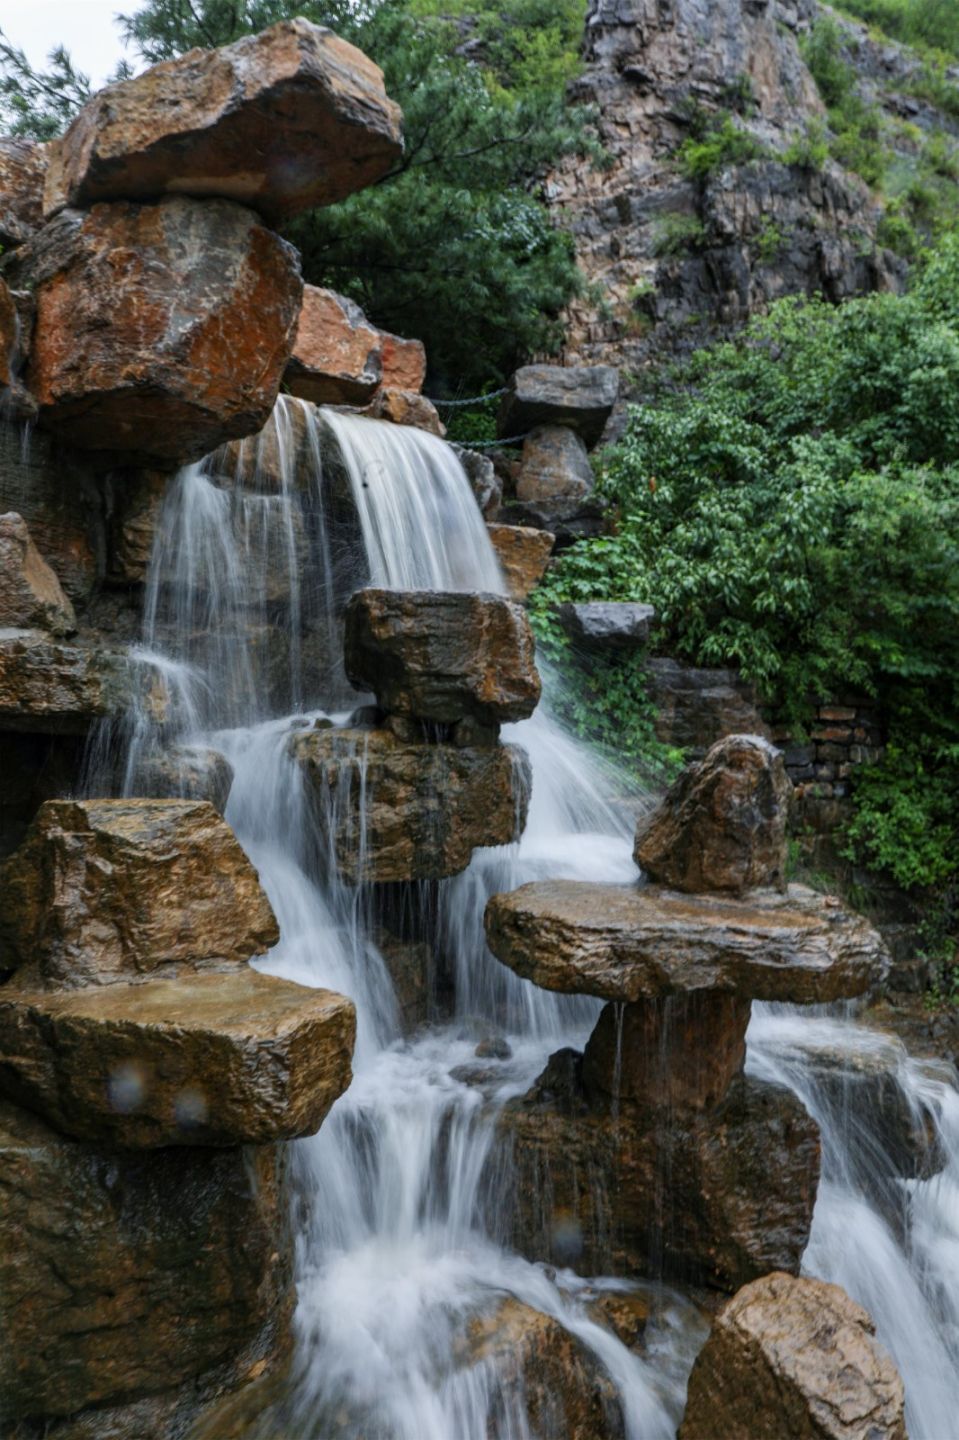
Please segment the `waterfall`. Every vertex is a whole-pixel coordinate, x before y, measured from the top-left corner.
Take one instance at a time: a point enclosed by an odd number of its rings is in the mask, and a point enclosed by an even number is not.
[[[528,750],[534,774],[527,827],[518,844],[477,852],[465,873],[422,890],[436,949],[452,974],[453,1013],[407,1035],[366,886],[346,886],[328,866],[320,884],[311,857],[308,799],[288,749],[291,736],[316,725],[343,725],[358,702],[342,675],[342,614],[349,593],[362,586],[504,592],[503,577],[464,472],[452,450],[434,436],[281,399],[264,434],[180,472],[165,500],[148,577],[142,649],[163,664],[177,696],[174,733],[134,716],[125,739],[128,791],[145,756],[171,743],[213,746],[235,770],[226,816],[257,868],[280,923],[281,942],[256,964],[266,972],[350,995],[359,1011],[353,1081],[316,1136],[296,1145],[297,1357],[286,1394],[252,1436],[328,1440],[566,1440],[559,1427],[530,1425],[522,1377],[500,1352],[476,1350],[476,1324],[510,1296],[575,1336],[609,1380],[628,1440],[670,1440],[682,1411],[686,1377],[704,1332],[696,1310],[678,1296],[657,1288],[647,1358],[641,1360],[595,1320],[589,1305],[617,1280],[584,1278],[527,1262],[500,1243],[507,1229],[492,1159],[498,1107],[527,1090],[555,1049],[584,1046],[600,1003],[542,992],[491,958],[481,921],[488,896],[540,877],[630,882],[637,874],[631,855],[633,820],[618,803],[612,779],[548,717],[549,674],[540,711],[503,735]],[[843,1045],[856,1026],[756,1007],[748,1054],[752,1069],[795,1090],[823,1127],[826,1166],[806,1268],[843,1284],[869,1307],[906,1380],[912,1440],[941,1440],[959,1401],[959,1096],[950,1076],[933,1083],[903,1064],[911,1099],[932,1113],[951,1161],[939,1178],[896,1182],[877,1138],[881,1116],[845,1114],[823,1095],[795,1026],[833,1024]],[[478,1068],[476,1042],[494,1036],[498,1058]]]

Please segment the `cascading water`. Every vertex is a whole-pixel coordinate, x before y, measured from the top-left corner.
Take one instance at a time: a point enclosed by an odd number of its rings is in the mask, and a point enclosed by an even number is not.
[[[392,588],[503,591],[502,575],[464,474],[451,449],[433,436],[282,400],[262,437],[183,471],[169,491],[151,562],[143,648],[163,665],[177,696],[177,744],[214,745],[235,769],[227,817],[258,869],[280,924],[282,940],[258,965],[268,972],[351,995],[359,1012],[353,1083],[314,1138],[297,1144],[297,1360],[287,1395],[249,1435],[307,1440],[565,1440],[559,1422],[541,1413],[533,1426],[515,1356],[475,1346],[475,1323],[510,1295],[575,1335],[609,1377],[626,1437],[669,1440],[681,1413],[686,1376],[704,1332],[693,1308],[660,1289],[642,1361],[593,1318],[588,1303],[616,1281],[587,1281],[528,1263],[496,1243],[505,1228],[490,1160],[499,1105],[526,1091],[556,1048],[583,1045],[600,1006],[539,991],[493,960],[483,943],[482,914],[489,894],[545,877],[630,882],[632,823],[604,797],[608,780],[542,710],[504,736],[525,746],[533,763],[533,792],[522,841],[503,850],[477,851],[466,872],[435,887],[432,916],[435,943],[452,972],[455,1015],[404,1039],[390,973],[374,939],[368,890],[342,884],[330,866],[317,884],[301,773],[287,755],[291,733],[343,720],[356,699],[343,679],[338,618],[351,591],[369,583]],[[905,1223],[896,1235],[869,1195],[890,1190],[889,1166],[866,1144],[871,1163],[850,1164],[850,1126],[817,1091],[808,1058],[765,1006],[750,1031],[750,1065],[796,1090],[823,1126],[827,1165],[806,1265],[840,1282],[869,1306],[906,1379],[913,1440],[942,1440],[941,1416],[956,1413],[959,1251],[959,1094],[942,1080],[933,1106],[951,1161],[941,1178],[898,1188]],[[148,716],[137,719],[127,735],[126,786],[161,739]],[[476,1041],[493,1034],[508,1046],[477,1081]],[[860,1224],[854,1245],[841,1232],[853,1206]],[[891,1255],[896,1261],[887,1295],[877,1277]]]

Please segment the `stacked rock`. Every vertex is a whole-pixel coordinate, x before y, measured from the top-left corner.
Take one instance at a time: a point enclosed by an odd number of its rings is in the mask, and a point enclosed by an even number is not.
[[[519,747],[499,743],[499,725],[530,716],[539,700],[541,686],[534,660],[534,641],[525,610],[514,602],[493,594],[367,590],[355,593],[346,610],[345,649],[347,675],[358,689],[374,693],[377,704],[373,728],[322,729],[293,735],[289,748],[308,778],[322,844],[333,865],[347,882],[438,879],[466,869],[474,847],[510,844],[523,830],[530,781],[528,759]]]
[[[779,752],[760,736],[734,736],[722,741],[679,779],[657,812],[640,825],[635,856],[651,881],[632,888],[577,882],[537,882],[490,900],[486,914],[487,939],[494,954],[522,976],[547,989],[598,996],[608,1002],[583,1054],[579,1075],[585,1105],[596,1112],[632,1118],[645,1169],[657,1172],[668,1155],[675,1181],[706,1199],[719,1188],[704,1172],[680,1180],[671,1136],[684,1135],[687,1158],[717,1125],[744,1084],[758,1102],[765,1087],[742,1080],[746,1032],[752,999],[803,1004],[824,1003],[862,994],[883,977],[888,960],[878,932],[836,900],[785,882],[786,830],[790,787]],[[743,1252],[761,1274],[758,1257],[765,1254],[758,1213],[793,1206],[801,1193],[803,1210],[792,1229],[808,1233],[819,1156],[809,1152],[813,1168],[798,1188],[794,1171],[757,1175],[753,1235],[743,1232]],[[709,1225],[704,1226],[685,1258],[707,1280],[717,1281]],[[725,1281],[749,1279],[749,1265],[739,1264]],[[731,1179],[745,1204],[746,1171]]]

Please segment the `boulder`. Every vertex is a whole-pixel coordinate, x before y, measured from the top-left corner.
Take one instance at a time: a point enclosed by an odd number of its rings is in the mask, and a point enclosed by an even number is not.
[[[372,418],[399,425],[406,425],[421,429],[443,438],[447,432],[435,407],[427,397],[412,391],[389,388],[381,388],[369,406],[362,412]]]
[[[372,588],[355,592],[346,610],[345,651],[347,675],[359,689],[372,689],[384,711],[425,721],[450,724],[468,717],[487,725],[520,720],[532,714],[540,697],[541,684],[534,662],[535,643],[525,611],[516,603],[501,596],[461,592],[393,591]]]
[[[501,403],[497,424],[497,435],[507,438],[527,433],[539,426],[565,426],[576,431],[590,448],[598,442],[618,396],[620,375],[612,366],[572,367],[540,364],[523,367],[516,372]]]
[[[14,984],[19,988],[96,986],[149,977],[171,967],[187,970],[237,968],[278,941],[278,927],[256,873],[228,826],[207,801],[158,799],[120,800],[50,800],[40,808],[22,847],[0,867],[0,950],[9,968],[20,967]]]
[[[593,475],[584,441],[576,432],[563,426],[548,425],[535,428],[524,441],[520,468],[516,483],[517,500],[528,502],[549,501],[557,498],[584,497],[593,489]]]
[[[747,1285],[722,1308],[691,1373],[685,1414],[678,1440],[756,1440],[906,1440],[903,1384],[892,1361],[875,1339],[875,1326],[866,1311],[837,1286],[815,1279],[774,1272]]]
[[[496,517],[502,500],[502,482],[497,474],[492,460],[482,452],[452,443],[451,448],[456,454],[464,470],[479,508],[485,519],[492,520]]]
[[[38,630],[0,629],[0,729],[22,733],[85,734],[96,720],[109,716],[123,716],[136,706],[160,722],[165,716],[169,698],[161,675],[149,663],[136,661],[124,653],[62,644]]]
[[[260,429],[270,415],[291,349],[302,289],[297,252],[262,225],[252,212],[228,201],[198,201],[176,196],[156,205],[100,204],[88,213],[64,211],[14,256],[15,282],[36,290],[37,323],[26,379],[39,405],[40,422],[83,449],[129,457],[133,463],[167,469],[201,457],[226,440]]]
[[[555,536],[555,548],[559,551],[583,539],[595,538],[607,533],[607,504],[601,497],[594,495],[579,496],[575,495],[530,501],[509,500],[503,504],[498,516],[504,522],[548,531]]]
[[[251,205],[274,226],[307,209],[339,201],[384,175],[401,156],[400,111],[385,95],[382,73],[363,53],[325,28],[295,18],[216,50],[194,50],[99,92],[83,107],[62,138],[50,145],[44,204],[48,216],[67,206],[89,207],[100,201],[141,200],[173,193],[206,199],[218,197]]]
[[[319,405],[362,405],[372,398],[380,383],[383,371],[381,333],[368,323],[363,312],[356,303],[332,291],[305,284],[294,347],[284,375],[284,386],[291,394]]]
[[[382,369],[382,384],[384,388],[409,393],[420,393],[425,382],[427,365],[425,348],[419,340],[402,338],[387,332],[380,332],[380,345]]]
[[[560,624],[575,647],[588,653],[630,653],[644,650],[648,642],[651,627],[656,619],[655,609],[651,605],[626,602],[567,602],[558,606],[556,613]]]
[[[544,575],[553,549],[554,537],[548,532],[527,527],[497,524],[488,524],[487,529],[505,578],[509,594],[514,601],[524,602]]]
[[[387,730],[314,730],[293,735],[289,751],[303,770],[312,800],[312,822],[322,858],[335,866],[346,883],[407,881],[448,877],[466,869],[475,848],[511,844],[523,832],[530,784],[529,764],[524,752],[514,745],[467,749],[445,744],[404,743]]]
[[[235,1358],[247,1366],[276,1364],[289,1347],[289,1325],[294,1299],[288,1193],[283,1150],[275,1146],[208,1152],[184,1147],[122,1155],[62,1138],[25,1110],[0,1102],[0,1334],[0,1419],[8,1435],[17,1417],[52,1418],[169,1390]],[[94,1416],[89,1436],[147,1435],[143,1426],[114,1430]]]
[[[11,249],[27,241],[43,222],[43,193],[48,147],[29,139],[17,137],[1,137],[0,142],[0,247]]]
[[[703,760],[688,766],[668,792],[658,809],[639,823],[633,858],[649,877],[675,889],[690,893],[725,892],[738,895],[755,888],[786,888],[787,830],[792,789],[781,752],[761,736],[735,735],[715,743]]]
[[[208,801],[220,815],[224,813],[232,785],[234,768],[222,753],[210,747],[199,745],[181,745],[144,757],[134,772],[131,787],[138,796]]]
[[[753,734],[769,738],[770,732],[763,718],[754,687],[734,670],[695,668],[669,658],[657,657],[646,662],[647,692],[656,715],[655,726],[657,737],[666,744],[689,751],[695,757],[701,756],[719,739],[731,734]]]
[[[38,628],[59,636],[70,634],[76,630],[76,620],[72,605],[65,595],[54,572],[46,563],[34,545],[27,525],[17,513],[0,514],[0,628]]]
[[[533,882],[489,900],[485,919],[487,939],[493,954],[520,975],[547,989],[626,1002],[696,991],[721,990],[747,998],[799,1004],[825,1003],[862,994],[883,978],[889,962],[882,939],[867,921],[846,909],[840,901],[794,884],[784,893],[758,890],[745,901],[724,896],[690,896],[653,886],[624,887],[573,881]]]
[[[335,1099],[349,1086],[355,1029],[355,1007],[344,997],[243,968],[231,974],[190,974],[180,978],[52,992],[0,990],[0,1093],[35,1112],[61,1132],[83,1140],[128,1148],[153,1149],[172,1145],[231,1146],[266,1143],[315,1133]]]

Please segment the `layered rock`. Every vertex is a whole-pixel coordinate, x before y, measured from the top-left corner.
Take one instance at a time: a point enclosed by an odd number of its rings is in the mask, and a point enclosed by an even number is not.
[[[0,1091],[74,1138],[131,1148],[155,1148],[172,1145],[231,1146],[271,1142],[315,1133],[333,1102],[350,1084],[356,1013],[350,1000],[323,990],[311,989],[246,968],[231,974],[198,974],[131,985],[118,984],[52,993],[5,989],[0,994]]]
[[[502,570],[511,599],[521,602],[525,601],[544,575],[553,549],[554,538],[549,532],[528,527],[499,524],[488,524],[487,529]]]
[[[329,290],[306,284],[293,350],[284,375],[284,384],[290,393],[316,404],[362,405],[372,398],[383,378],[383,362],[380,332],[368,323],[363,312],[356,303]]]
[[[655,607],[639,603],[602,601],[598,602],[566,602],[557,607],[557,619],[575,647],[587,653],[630,653],[642,651],[648,642],[651,627],[656,619]]]
[[[523,832],[530,781],[529,764],[524,752],[514,745],[464,749],[447,744],[405,743],[387,730],[316,730],[292,736],[289,753],[303,769],[312,799],[312,823],[322,855],[348,883],[404,881],[439,878],[459,873],[468,865],[474,848],[510,844]]]
[[[227,439],[261,429],[272,409],[292,344],[302,287],[296,253],[245,208],[224,200],[200,202],[178,196],[150,206],[126,202],[97,205],[91,212],[64,211],[13,257],[14,282],[35,289],[37,321],[26,379],[39,405],[40,422],[84,449],[136,457],[137,463],[171,467],[206,454]],[[144,285],[149,286],[150,305],[144,305]]]
[[[38,628],[56,635],[68,635],[76,630],[76,619],[72,605],[64,593],[54,572],[45,562],[33,543],[29,530],[22,517],[12,512],[0,515],[0,628]]]
[[[593,476],[585,443],[576,431],[560,425],[541,425],[531,431],[524,441],[519,471],[516,482],[516,498],[523,503],[585,497],[593,489]]]
[[[680,1440],[711,1440],[718,1434],[732,1440],[890,1440],[906,1440],[903,1384],[890,1358],[875,1339],[875,1327],[869,1315],[840,1288],[816,1279],[773,1273],[748,1285],[722,1308],[692,1371]]]
[[[665,743],[699,756],[718,740],[728,735],[737,733],[770,736],[754,688],[734,670],[690,667],[671,658],[657,657],[646,661],[647,694],[655,712],[656,736]]]
[[[534,663],[534,639],[525,613],[519,605],[500,596],[453,592],[404,592],[370,589],[357,592],[347,606],[345,641],[346,671],[355,686],[374,690],[378,703],[389,713],[447,725],[469,717],[485,726],[527,718],[538,703],[541,685]]]
[[[277,942],[278,927],[255,871],[227,825],[208,802],[188,800],[58,800],[42,805],[21,848],[0,867],[0,938],[6,968],[18,968],[15,985],[21,988],[101,985],[153,976],[156,972],[237,967]]]
[[[716,743],[701,762],[687,767],[667,794],[659,808],[639,825],[634,852],[635,861],[650,878],[684,892],[726,892],[737,895],[759,887],[785,888],[788,822],[792,789],[781,753],[763,737],[737,734]]]
[[[498,434],[507,438],[526,434],[540,426],[563,427],[574,431],[591,447],[599,441],[617,398],[619,389],[619,374],[613,366],[567,367],[552,365],[529,365],[516,371],[501,404],[497,422]]]
[[[253,207],[275,225],[306,209],[333,203],[381,177],[401,155],[400,111],[385,95],[382,72],[360,51],[325,28],[295,18],[213,51],[194,50],[99,92],[82,109],[63,137],[50,147],[44,202],[48,216],[66,206],[91,206],[100,201],[153,198],[169,193],[238,201]]]
[[[47,147],[30,139],[15,137],[2,137],[0,141],[0,244],[5,248],[14,248],[28,240],[43,222],[43,192],[47,159]]]
[[[380,343],[383,388],[413,394],[421,391],[425,382],[427,365],[425,348],[420,340],[406,339],[381,330]]]
[[[167,712],[168,696],[162,677],[147,662],[140,662],[125,653],[63,644],[37,630],[0,629],[0,729],[19,733],[84,734],[99,718],[124,715],[136,706],[161,721]]]

